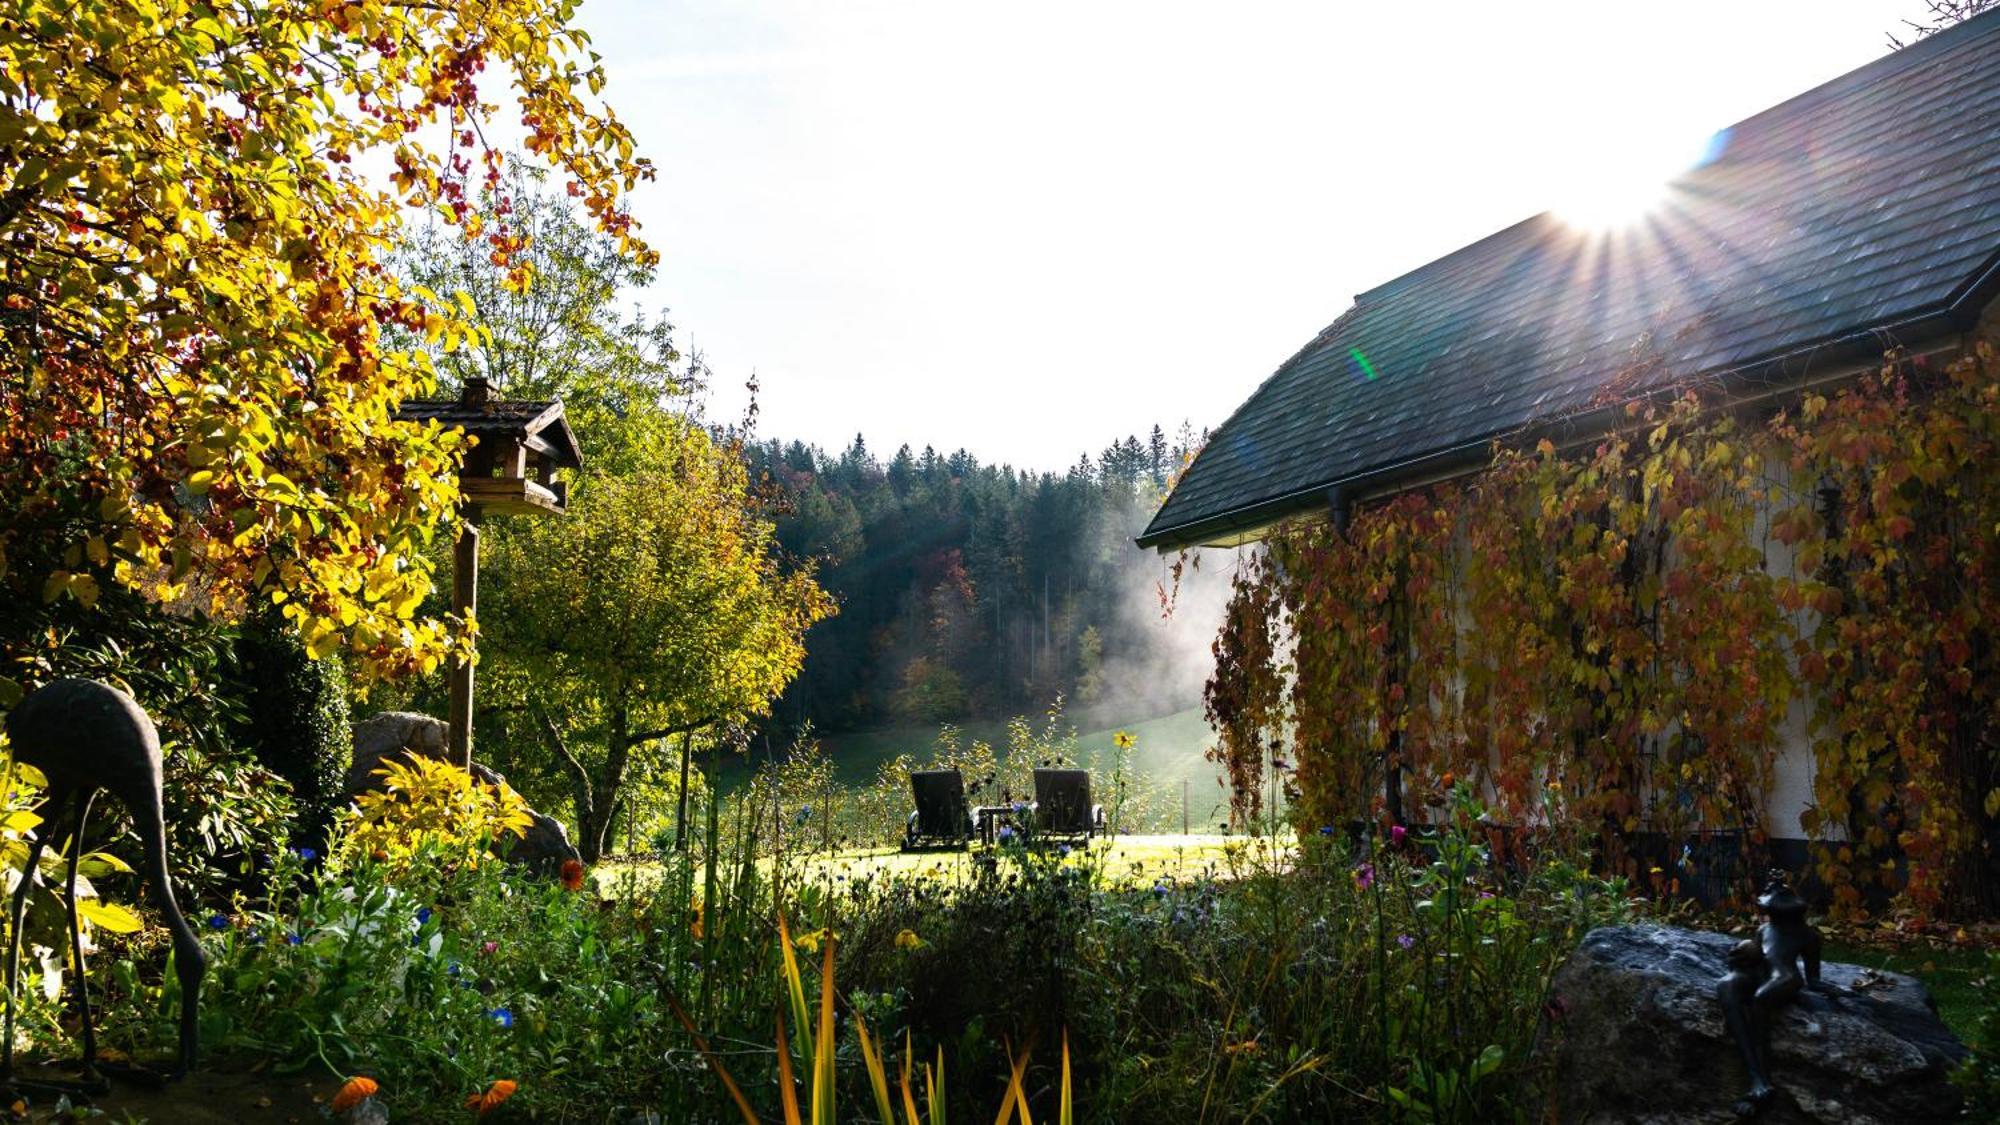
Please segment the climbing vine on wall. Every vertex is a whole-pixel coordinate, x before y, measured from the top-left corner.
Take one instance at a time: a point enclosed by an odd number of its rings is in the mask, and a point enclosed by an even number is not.
[[[1499,448],[1485,472],[1360,507],[1342,531],[1325,522],[1291,527],[1267,542],[1268,560],[1243,570],[1222,636],[1208,710],[1223,735],[1217,754],[1238,792],[1255,787],[1259,738],[1289,737],[1300,796],[1293,810],[1303,829],[1370,819],[1411,822],[1451,777],[1476,781],[1502,822],[1529,827],[1559,825],[1592,835],[1607,866],[1647,878],[1642,842],[1716,831],[1739,834],[1748,857],[1762,853],[1774,757],[1792,729],[1810,735],[1814,799],[1801,824],[1816,840],[1817,873],[1843,908],[1861,909],[1879,889],[1921,910],[1994,910],[2000,803],[2000,724],[1995,717],[2000,519],[2000,411],[1993,354],[1986,348],[1941,370],[1899,360],[1831,395],[1807,394],[1776,415],[1721,411],[1692,391],[1670,402],[1628,405],[1625,427],[1582,450]]]

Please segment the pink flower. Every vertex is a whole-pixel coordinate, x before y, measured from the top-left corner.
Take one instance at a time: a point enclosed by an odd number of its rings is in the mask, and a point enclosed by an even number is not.
[[[1354,872],[1354,880],[1357,888],[1365,890],[1372,886],[1375,876],[1375,871],[1372,863],[1364,862],[1357,867]]]
[[[480,948],[481,954],[491,955],[498,951],[498,942],[490,940],[483,943]]]
[[[1406,829],[1403,825],[1396,824],[1391,826],[1390,831],[1390,838],[1392,845],[1400,846],[1403,842],[1407,834]]]

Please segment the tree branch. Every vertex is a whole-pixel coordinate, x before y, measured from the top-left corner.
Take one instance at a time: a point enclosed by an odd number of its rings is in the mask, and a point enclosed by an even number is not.
[[[553,748],[571,775],[573,792],[579,818],[587,816],[593,807],[589,775],[584,766],[567,745],[555,723],[540,706],[531,707],[536,718],[541,724]]]
[[[720,716],[711,716],[686,723],[647,731],[632,735],[628,739],[629,745],[637,745],[677,735],[690,735],[715,724],[720,721]]]

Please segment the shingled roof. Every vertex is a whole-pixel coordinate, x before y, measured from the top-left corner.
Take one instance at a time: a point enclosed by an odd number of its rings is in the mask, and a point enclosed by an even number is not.
[[[494,399],[484,379],[470,380],[461,398],[405,400],[395,414],[401,420],[415,421],[435,420],[443,426],[461,428],[476,437],[507,437],[536,443],[558,466],[576,468],[582,465],[577,441],[565,417],[563,402],[559,400],[543,401]]]
[[[1646,220],[1614,232],[1580,231],[1547,214],[1530,218],[1356,297],[1352,307],[1266,380],[1212,436],[1138,542],[1164,548],[1243,540],[1287,517],[1327,507],[1334,490],[1377,492],[1483,461],[1492,441],[1510,435],[1582,432],[1608,424],[1610,403],[1698,377],[1749,385],[1792,383],[1899,343],[1967,329],[2000,286],[2000,10],[1938,33],[1718,133],[1711,161],[1679,178]]]

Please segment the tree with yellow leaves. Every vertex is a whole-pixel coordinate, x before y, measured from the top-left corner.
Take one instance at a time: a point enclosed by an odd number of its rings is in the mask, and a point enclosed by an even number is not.
[[[393,418],[396,404],[433,386],[425,356],[387,343],[391,325],[448,346],[473,332],[461,302],[401,283],[380,263],[404,211],[428,211],[484,245],[515,286],[529,283],[519,233],[482,219],[467,201],[500,179],[500,155],[483,140],[498,108],[483,99],[482,78],[506,74],[531,151],[565,175],[595,225],[636,261],[653,260],[617,201],[652,171],[614,115],[597,100],[604,73],[573,21],[576,0],[506,0],[441,4],[384,0],[278,0],[253,4],[150,0],[24,0],[0,16],[0,601],[18,606],[69,598],[88,608],[113,584],[159,605],[232,621],[259,604],[278,603],[316,654],[349,645],[369,673],[436,667],[465,633],[417,613],[433,577],[422,547],[456,508],[457,435]],[[393,163],[392,190],[354,170],[363,158]]]

